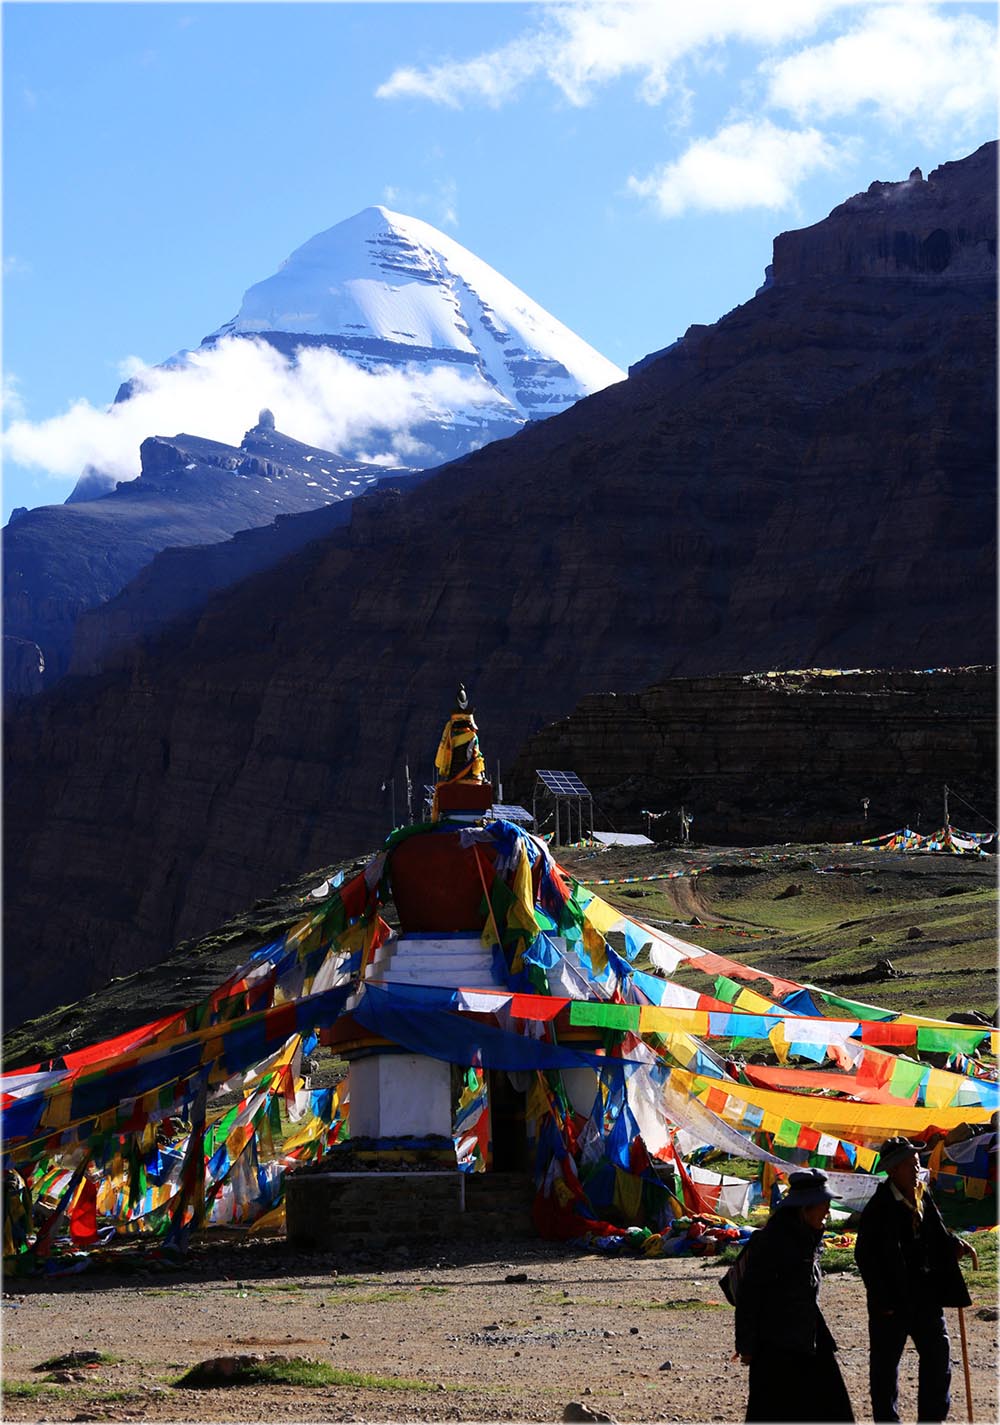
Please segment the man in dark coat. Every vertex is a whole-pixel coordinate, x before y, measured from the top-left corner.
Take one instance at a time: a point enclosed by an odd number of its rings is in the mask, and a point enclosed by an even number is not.
[[[853,1422],[854,1416],[836,1358],[836,1344],[819,1307],[823,1230],[834,1195],[828,1190],[826,1174],[818,1170],[798,1170],[789,1174],[789,1189],[764,1227],[753,1235],[746,1247],[747,1259],[736,1299],[735,1333],[737,1354],[749,1368],[749,1397],[745,1419],[750,1422]]]
[[[945,1422],[950,1406],[951,1354],[943,1307],[967,1307],[971,1300],[957,1259],[972,1252],[963,1240],[947,1230],[920,1171],[918,1149],[905,1138],[895,1137],[883,1143],[878,1166],[888,1174],[862,1212],[854,1254],[867,1291],[870,1351],[870,1386],[873,1417],[876,1422],[898,1422],[898,1368],[907,1337],[911,1337],[919,1355],[918,1418],[921,1422]]]

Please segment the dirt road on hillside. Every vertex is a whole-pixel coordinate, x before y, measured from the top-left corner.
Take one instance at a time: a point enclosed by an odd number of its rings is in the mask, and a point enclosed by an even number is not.
[[[559,1421],[571,1401],[619,1421],[742,1421],[745,1407],[746,1372],[732,1361],[733,1317],[717,1286],[721,1267],[694,1259],[653,1260],[609,1258],[533,1243],[467,1261],[446,1249],[420,1263],[406,1258],[376,1266],[340,1261],[337,1275],[330,1259],[292,1255],[282,1243],[259,1242],[241,1249],[202,1249],[182,1271],[114,1279],[87,1276],[14,1286],[3,1298],[5,1419],[15,1421]],[[209,1357],[250,1354],[305,1357],[345,1371],[344,1384],[188,1390],[173,1386],[184,1370]],[[867,1355],[863,1289],[854,1275],[834,1275],[823,1283],[823,1307],[841,1348],[841,1360],[858,1420],[870,1419],[866,1385]],[[998,1419],[996,1324],[976,1316],[992,1299],[966,1311],[977,1420]],[[98,1367],[56,1372],[53,1382],[32,1369],[43,1361],[73,1350],[100,1350],[116,1359]],[[911,1352],[904,1358],[903,1419],[914,1420],[916,1360]],[[966,1418],[960,1362],[955,1368],[953,1419]],[[960,1355],[955,1312],[950,1313],[956,1362]],[[349,1384],[351,1375],[376,1378]]]

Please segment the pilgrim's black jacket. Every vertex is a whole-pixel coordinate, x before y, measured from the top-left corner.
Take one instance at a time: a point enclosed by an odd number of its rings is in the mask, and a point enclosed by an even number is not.
[[[735,1340],[737,1352],[751,1356],[765,1347],[814,1355],[818,1347],[836,1348],[817,1303],[821,1278],[819,1259],[823,1234],[808,1227],[794,1208],[778,1207],[764,1227],[751,1238],[746,1250],[751,1253],[736,1305]]]
[[[867,1290],[869,1312],[875,1315],[890,1311],[904,1312],[920,1302],[930,1301],[941,1307],[964,1307],[972,1304],[955,1252],[956,1237],[945,1226],[929,1190],[923,1194],[923,1220],[918,1232],[914,1234],[911,1209],[894,1197],[889,1179],[881,1183],[861,1215],[855,1249],[856,1261]]]

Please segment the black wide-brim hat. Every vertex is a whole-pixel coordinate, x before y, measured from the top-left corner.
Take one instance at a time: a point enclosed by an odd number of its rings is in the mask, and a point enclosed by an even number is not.
[[[878,1171],[889,1171],[910,1156],[919,1157],[919,1148],[903,1136],[896,1136],[886,1140],[882,1145],[879,1154]]]

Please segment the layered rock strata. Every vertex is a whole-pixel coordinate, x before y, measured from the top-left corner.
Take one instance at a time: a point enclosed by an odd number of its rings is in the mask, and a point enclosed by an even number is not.
[[[36,686],[51,686],[69,667],[77,622],[81,615],[113,598],[161,549],[213,544],[246,529],[269,526],[279,515],[311,510],[348,499],[387,474],[383,468],[346,462],[331,452],[305,445],[273,430],[273,420],[248,431],[239,447],[184,434],[172,438],[150,437],[140,446],[141,474],[133,481],[120,483],[111,493],[25,511],[3,530],[3,604],[5,633],[40,646],[45,661]],[[26,685],[18,670],[14,679],[4,678],[7,696],[34,691],[36,684]],[[254,543],[250,548],[264,552],[267,540]],[[285,541],[276,542],[280,557]]]
[[[950,806],[955,825],[984,831],[996,799],[996,669],[984,668],[920,671],[762,673],[713,678],[673,679],[636,694],[603,694],[586,697],[573,713],[532,737],[508,775],[510,792],[530,807],[537,767],[574,769],[595,796],[600,826],[610,821],[618,830],[651,831],[655,839],[679,839],[681,808],[694,817],[691,837],[712,844],[854,839],[876,835],[907,825],[926,834],[942,826],[944,785],[954,788]],[[650,824],[642,812],[666,813]]]
[[[21,710],[6,732],[6,1011],[15,1019],[166,955],[179,938],[200,933],[303,868],[374,843],[389,827],[389,779],[423,781],[454,686],[464,679],[475,701],[489,764],[507,766],[528,737],[596,691],[634,692],[664,679],[783,667],[942,667],[992,662],[995,648],[995,286],[992,277],[847,275],[836,267],[808,280],[775,284],[712,327],[693,334],[630,379],[442,470],[416,490],[377,492],[357,502],[351,523],[191,611],[158,639],[119,652],[114,670],[66,681]],[[950,171],[943,182],[963,223],[964,186]]]

